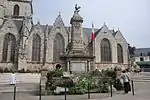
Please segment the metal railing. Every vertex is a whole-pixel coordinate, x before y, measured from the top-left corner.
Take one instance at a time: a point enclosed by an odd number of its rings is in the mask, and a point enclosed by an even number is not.
[[[135,81],[131,80],[131,90],[133,97],[135,95],[134,82]],[[113,90],[112,83],[113,85],[112,81],[108,81],[111,83],[109,83],[110,87],[110,92],[107,93],[111,95],[108,96],[112,97],[113,95]],[[90,83],[88,83],[88,90],[87,95],[87,99],[92,99],[91,96],[92,92],[91,94],[90,87]],[[13,85],[14,89],[13,94],[13,100],[16,100],[17,86],[15,85]],[[42,92],[41,87],[42,87],[40,83],[39,88],[39,93],[38,97],[39,95],[39,100],[42,100]],[[67,100],[67,96],[69,96],[67,93],[67,87],[63,87],[65,88],[64,96],[64,100]],[[99,99],[98,97],[97,99]]]

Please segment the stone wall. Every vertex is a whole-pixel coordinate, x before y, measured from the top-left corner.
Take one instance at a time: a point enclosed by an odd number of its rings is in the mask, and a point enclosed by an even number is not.
[[[45,63],[45,65],[41,64],[31,63],[32,62],[28,63],[27,64],[27,69],[32,70],[30,71],[34,70],[33,71],[42,69],[46,69],[51,70],[55,69],[56,64],[50,63]],[[66,67],[64,63],[60,63],[62,67],[62,69],[66,69]]]

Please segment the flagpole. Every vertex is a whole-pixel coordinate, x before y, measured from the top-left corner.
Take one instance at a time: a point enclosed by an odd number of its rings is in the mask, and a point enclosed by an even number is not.
[[[95,35],[94,28],[94,24],[92,22],[92,44],[93,52],[93,56],[95,56]]]
[[[92,54],[93,52],[92,56],[95,57],[95,37],[94,26],[93,21],[92,23],[92,46],[93,50]],[[93,67],[95,70],[95,58],[93,60]]]
[[[93,54],[94,52],[93,56],[95,56],[95,40],[94,38],[93,45],[93,51],[94,49]]]
[[[95,50],[94,45],[94,43],[95,45],[94,40],[92,40],[92,46],[93,50],[92,55],[95,56]]]

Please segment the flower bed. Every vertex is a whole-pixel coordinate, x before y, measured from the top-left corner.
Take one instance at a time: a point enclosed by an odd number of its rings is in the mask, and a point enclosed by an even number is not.
[[[68,91],[66,91],[70,94],[84,94],[88,92],[88,89],[90,89],[90,92],[97,93],[105,93],[109,92],[110,88],[110,81],[114,87],[115,86],[120,89],[122,87],[119,87],[117,82],[116,81],[116,74],[114,70],[101,70],[103,71],[95,70],[85,74],[77,75],[73,75],[76,77],[63,77],[63,70],[59,70],[57,69],[53,71],[49,71],[47,75],[46,90],[51,94],[55,94],[56,89],[59,87],[65,88],[66,87]]]

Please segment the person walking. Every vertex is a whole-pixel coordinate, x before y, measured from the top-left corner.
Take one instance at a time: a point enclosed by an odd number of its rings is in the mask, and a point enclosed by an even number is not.
[[[126,70],[121,71],[124,73],[121,75],[121,77],[123,81],[124,89],[124,93],[127,94],[130,90],[131,92],[130,79],[130,78]]]
[[[15,85],[16,83],[16,76],[14,72],[12,72],[11,77],[10,83],[11,85]]]

